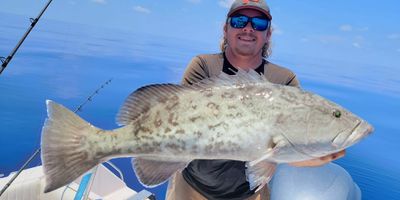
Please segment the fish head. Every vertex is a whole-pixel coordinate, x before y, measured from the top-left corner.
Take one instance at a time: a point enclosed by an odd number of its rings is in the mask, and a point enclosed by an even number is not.
[[[286,103],[286,108],[282,109],[276,114],[275,131],[275,140],[279,144],[274,157],[279,161],[296,161],[312,159],[338,152],[356,143],[373,131],[373,127],[367,122],[356,115],[337,104],[330,101],[318,95],[304,92],[302,94],[298,94],[296,99]]]
[[[320,154],[324,152],[323,150],[330,152],[336,152],[346,148],[356,143],[369,134],[373,131],[373,127],[367,122],[361,118],[351,112],[340,106],[334,103],[327,100],[323,99],[321,104],[314,106],[313,113],[310,119],[310,124],[313,124],[312,128],[309,133],[310,137],[310,141],[318,145],[322,145],[326,148],[319,149]],[[317,156],[322,156],[317,153],[313,153]]]
[[[307,141],[303,151],[308,154],[314,157],[319,157],[340,151],[358,142],[373,131],[373,127],[368,122],[339,105],[315,94],[316,102],[320,102],[312,105],[309,112],[305,130],[306,131]]]

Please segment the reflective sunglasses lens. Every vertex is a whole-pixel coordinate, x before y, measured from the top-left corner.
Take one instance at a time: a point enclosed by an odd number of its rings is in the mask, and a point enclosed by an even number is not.
[[[266,19],[262,18],[252,18],[252,26],[254,30],[263,31],[265,31],[269,26],[270,21]]]
[[[246,16],[233,16],[235,17],[231,17],[231,19],[230,23],[233,28],[243,28],[247,25],[249,18]]]

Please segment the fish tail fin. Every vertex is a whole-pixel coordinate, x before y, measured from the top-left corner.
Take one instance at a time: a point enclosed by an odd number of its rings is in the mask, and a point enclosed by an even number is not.
[[[94,154],[89,151],[89,135],[93,134],[101,130],[89,124],[74,113],[66,108],[52,101],[46,100],[48,116],[42,129],[41,148],[41,157],[46,181],[45,192],[50,192],[73,181],[86,172],[100,163],[100,158],[95,157]]]

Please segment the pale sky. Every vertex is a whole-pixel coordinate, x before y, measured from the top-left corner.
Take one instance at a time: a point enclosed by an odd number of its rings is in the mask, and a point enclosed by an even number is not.
[[[340,60],[373,63],[388,65],[400,65],[400,26],[398,21],[400,17],[400,2],[395,0],[376,1],[368,0],[355,0],[351,1],[339,0],[334,2],[309,0],[295,1],[269,0],[268,3],[271,9],[275,31],[273,35],[274,47],[274,57],[284,54],[288,56],[293,55],[304,57],[331,58]],[[225,15],[232,0],[173,0],[169,1],[159,0],[53,0],[52,4],[44,15],[42,20],[55,20],[130,31],[134,32],[200,41],[211,46],[216,46],[222,34],[221,30],[225,19]],[[36,17],[42,8],[47,2],[46,0],[2,0],[0,12],[16,14],[28,17]]]

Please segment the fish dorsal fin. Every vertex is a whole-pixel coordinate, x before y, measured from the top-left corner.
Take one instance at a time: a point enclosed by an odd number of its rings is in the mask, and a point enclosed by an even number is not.
[[[145,86],[138,89],[129,95],[120,110],[117,116],[117,123],[120,125],[127,125],[136,119],[142,114],[147,112],[154,104],[162,102],[167,100],[167,99],[177,95],[185,89],[185,87],[180,85],[172,84],[154,84],[152,85]]]
[[[236,74],[237,78],[244,83],[251,83],[264,82],[268,82],[265,76],[262,74],[257,73],[256,71],[251,69],[247,72],[244,70],[239,69],[237,73]]]
[[[148,187],[155,187],[163,183],[169,179],[174,173],[181,170],[185,168],[187,164],[186,162],[175,162],[159,161],[154,159],[148,158],[137,158],[132,160],[132,165],[135,172],[136,176],[141,183],[142,184]]]
[[[259,83],[268,82],[264,75],[259,74],[253,70],[246,71],[239,69],[235,75],[229,75],[222,72],[218,75],[207,79],[202,80],[192,85],[187,86],[172,84],[155,84],[142,87],[138,89],[128,96],[124,104],[121,108],[117,116],[117,123],[120,125],[127,125],[136,119],[142,114],[146,112],[157,103],[162,103],[171,97],[179,95],[182,92],[186,90],[197,90],[212,89],[213,87],[226,86],[230,86],[240,84],[252,84]]]

